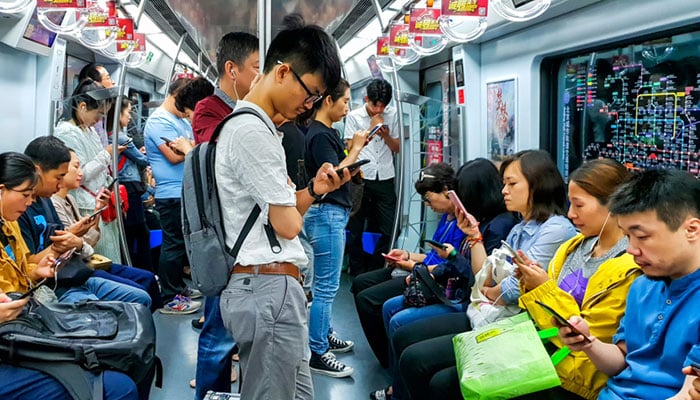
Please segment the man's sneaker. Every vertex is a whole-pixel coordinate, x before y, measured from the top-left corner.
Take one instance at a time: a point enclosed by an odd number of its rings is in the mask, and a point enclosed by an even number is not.
[[[189,314],[193,313],[197,311],[201,308],[201,302],[191,300],[190,298],[180,295],[176,295],[175,298],[160,309],[160,312],[164,314]]]
[[[312,352],[310,361],[309,363],[311,371],[333,377],[345,377],[349,376],[354,372],[353,368],[345,365],[337,360],[334,354],[329,351],[321,355]]]
[[[354,348],[354,342],[349,340],[343,340],[335,336],[335,334],[330,334],[327,336],[329,345],[329,351],[336,353],[344,353],[350,351]]]
[[[183,296],[188,297],[191,299],[198,299],[203,297],[203,294],[198,290],[190,287],[186,287],[185,291],[183,292]]]

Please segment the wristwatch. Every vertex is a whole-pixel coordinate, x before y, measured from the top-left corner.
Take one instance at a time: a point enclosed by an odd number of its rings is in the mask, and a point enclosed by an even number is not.
[[[313,187],[314,183],[314,178],[312,178],[309,182],[307,186],[308,191],[310,195],[314,198],[315,201],[319,201],[325,198],[327,194],[328,193],[324,193],[323,195],[316,194]]]

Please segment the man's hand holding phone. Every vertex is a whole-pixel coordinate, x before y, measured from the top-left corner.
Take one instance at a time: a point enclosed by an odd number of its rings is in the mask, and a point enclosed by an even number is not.
[[[382,123],[378,123],[372,127],[369,132],[366,139],[365,144],[369,144],[374,137],[375,136],[379,133],[382,127]]]

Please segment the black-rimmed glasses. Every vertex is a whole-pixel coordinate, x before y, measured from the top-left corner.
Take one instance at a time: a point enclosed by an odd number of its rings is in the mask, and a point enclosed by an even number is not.
[[[423,170],[419,171],[418,181],[421,182],[425,179],[427,178],[430,179],[437,179],[437,177],[433,175],[424,172]]]
[[[289,64],[289,69],[292,73],[301,86],[306,92],[309,95],[304,99],[304,104],[314,104],[320,100],[324,97],[322,94],[318,93],[315,94],[309,90],[309,89],[301,79],[301,78],[293,69]],[[279,65],[283,65],[284,63],[278,60],[277,63]]]

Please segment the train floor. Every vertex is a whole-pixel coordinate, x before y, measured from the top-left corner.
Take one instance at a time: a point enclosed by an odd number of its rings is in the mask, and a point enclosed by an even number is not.
[[[388,372],[380,366],[373,354],[365,338],[358,319],[350,288],[352,277],[343,273],[340,288],[334,303],[332,324],[342,338],[355,341],[354,351],[337,355],[338,359],[354,368],[353,376],[345,378],[334,378],[312,373],[315,395],[315,399],[324,400],[368,399],[370,391],[386,387],[390,379]],[[157,353],[164,365],[164,373],[163,388],[152,388],[150,400],[190,400],[194,398],[194,389],[189,388],[189,382],[195,375],[197,351],[198,331],[191,327],[191,320],[199,317],[201,313],[180,316],[166,315],[156,312],[154,318],[157,329]],[[232,392],[237,392],[239,384],[233,383]],[[237,369],[239,363],[234,363]]]

